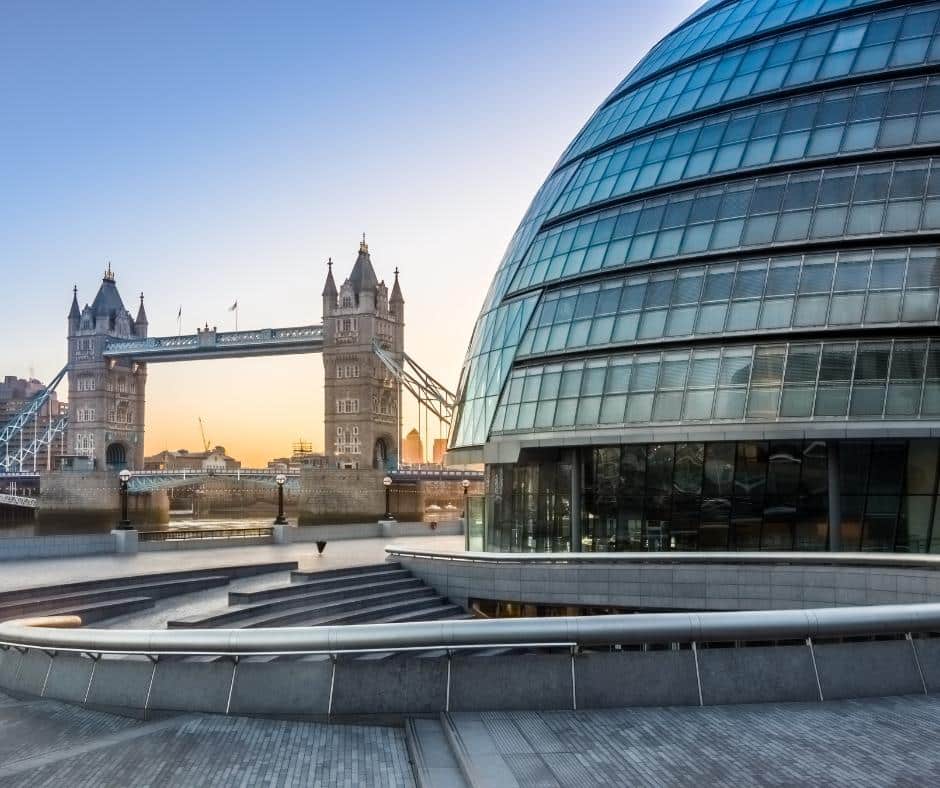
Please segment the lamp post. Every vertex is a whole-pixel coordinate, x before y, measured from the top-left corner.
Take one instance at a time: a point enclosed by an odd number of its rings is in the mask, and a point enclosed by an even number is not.
[[[118,529],[123,530],[132,530],[128,515],[128,484],[132,474],[125,468],[121,470],[118,476],[120,481],[121,501],[121,519],[118,525]]]
[[[394,518],[390,512],[390,488],[392,484],[392,480],[390,476],[385,476],[382,481],[385,488],[385,511],[384,520],[393,520]]]
[[[283,474],[278,474],[275,478],[278,488],[278,513],[277,517],[274,521],[274,525],[286,525],[288,522],[284,516],[284,485],[286,481],[286,476]]]
[[[465,520],[465,522],[469,523],[468,500],[468,490],[471,482],[467,479],[463,479],[461,483],[463,490],[463,494],[464,498],[463,502],[464,506],[463,516]]]

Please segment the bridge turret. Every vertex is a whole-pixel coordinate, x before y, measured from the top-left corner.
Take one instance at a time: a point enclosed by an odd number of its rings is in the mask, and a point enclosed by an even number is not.
[[[395,464],[399,442],[399,384],[392,379],[373,352],[373,340],[400,359],[404,350],[400,316],[392,313],[388,287],[377,279],[368,246],[363,236],[353,268],[327,309],[327,290],[324,291],[324,332],[323,358],[325,373],[325,449],[332,467],[355,469],[385,469]]]
[[[332,258],[328,258],[328,273],[322,294],[323,304],[322,313],[325,318],[336,309],[338,293],[332,271]]]
[[[391,294],[389,300],[389,310],[391,314],[397,318],[400,322],[403,321],[403,313],[404,301],[399,282],[399,269],[396,267],[394,271],[394,282]]]
[[[78,312],[77,293],[73,291],[73,305],[69,315],[68,362],[69,398],[68,452],[90,456],[99,470],[118,469],[125,466],[135,469],[143,467],[143,451],[146,366],[127,359],[111,359],[103,355],[107,344],[116,340],[131,340],[147,334],[147,319],[142,301],[136,321],[125,307],[116,285],[115,276],[109,263],[92,304]]]
[[[73,298],[70,310],[68,316],[69,336],[73,336],[78,331],[81,318],[81,312],[77,297],[77,285],[73,287]]]
[[[141,291],[140,298],[140,303],[138,313],[135,322],[135,334],[139,337],[146,337],[149,323],[144,305],[144,295]]]

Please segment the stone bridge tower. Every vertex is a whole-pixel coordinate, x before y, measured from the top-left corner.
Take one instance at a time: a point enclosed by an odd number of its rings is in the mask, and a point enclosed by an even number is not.
[[[403,355],[404,305],[396,268],[394,283],[390,294],[384,281],[378,281],[371,259],[368,246],[363,235],[356,261],[349,276],[338,289],[333,278],[331,260],[323,294],[323,304],[325,392],[325,449],[331,468],[387,470],[396,467],[400,453],[400,422],[401,386],[372,351],[373,338],[400,361]]]
[[[145,365],[134,362],[109,360],[102,355],[109,340],[146,338],[148,325],[142,294],[136,319],[125,309],[109,264],[92,304],[79,308],[76,287],[68,319],[68,347],[69,423],[67,433],[67,453],[92,457],[97,470],[142,469],[144,453],[144,414],[146,374]]]

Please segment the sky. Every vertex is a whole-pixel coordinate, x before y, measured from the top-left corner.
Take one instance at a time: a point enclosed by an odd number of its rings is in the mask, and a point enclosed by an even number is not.
[[[180,307],[184,333],[206,323],[233,330],[232,302],[239,302],[239,329],[319,323],[326,258],[333,257],[339,281],[350,272],[364,231],[378,276],[390,282],[396,265],[401,271],[408,353],[453,389],[491,275],[535,191],[591,113],[648,48],[699,5],[685,0],[568,0],[476,0],[472,2],[189,2],[4,0],[0,34],[0,262],[5,330],[0,333],[0,374],[50,379],[66,362],[66,316],[75,284],[82,304],[92,300],[109,260],[126,305],[136,315],[137,295],[143,291],[152,335],[175,335]],[[146,452],[200,446],[198,417],[205,420],[209,440],[253,467],[287,453],[298,438],[323,446],[323,368],[319,355],[154,364],[148,370]],[[405,432],[415,423],[415,407],[405,404]]]

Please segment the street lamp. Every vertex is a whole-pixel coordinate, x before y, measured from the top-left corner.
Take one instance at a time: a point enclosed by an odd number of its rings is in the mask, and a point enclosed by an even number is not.
[[[392,484],[392,480],[390,476],[385,476],[382,481],[385,488],[385,511],[384,520],[393,520],[394,518],[390,512],[390,488]]]
[[[286,476],[283,474],[278,474],[275,478],[278,488],[278,513],[277,517],[274,521],[274,525],[285,525],[289,523],[284,516],[284,485],[286,481]]]
[[[463,515],[465,519],[468,518],[467,498],[470,481],[467,479],[463,479],[461,483],[463,488],[464,502],[464,510]]]
[[[132,527],[128,517],[128,484],[132,474],[125,468],[120,471],[118,475],[120,481],[121,501],[121,519],[118,525],[118,529],[123,530],[130,530]]]

